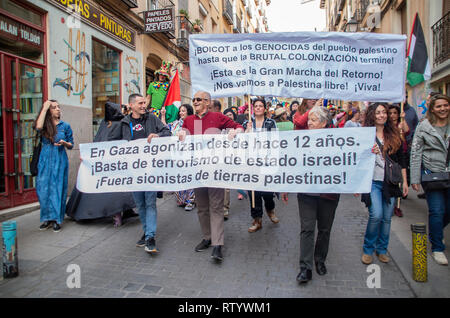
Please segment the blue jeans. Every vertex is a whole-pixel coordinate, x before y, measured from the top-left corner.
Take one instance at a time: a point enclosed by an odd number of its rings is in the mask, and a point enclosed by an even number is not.
[[[369,218],[364,239],[364,243],[363,248],[364,254],[373,255],[374,250],[379,254],[386,254],[389,242],[391,219],[393,212],[395,202],[395,198],[390,198],[387,202],[383,197],[382,191],[383,183],[382,181],[373,181],[370,195],[371,199],[371,205],[369,208]]]
[[[146,240],[152,237],[154,238],[156,234],[157,222],[157,217],[156,202],[157,192],[146,191],[144,192],[133,192],[132,194],[142,223],[145,236]]]
[[[445,246],[442,241],[443,239],[443,229],[449,224],[450,218],[450,188],[445,190],[435,191],[429,191],[425,192],[428,206],[429,210],[429,238],[431,243],[431,247],[433,252],[441,252],[445,250]]]

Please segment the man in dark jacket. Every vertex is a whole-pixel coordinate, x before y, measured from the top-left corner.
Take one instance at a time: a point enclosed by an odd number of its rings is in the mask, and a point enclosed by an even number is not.
[[[121,124],[122,134],[122,138],[129,141],[139,139],[146,138],[149,144],[153,138],[168,136],[172,136],[170,130],[154,115],[149,113],[146,109],[146,100],[141,94],[131,94],[128,101],[131,109],[131,113],[122,119]],[[145,251],[149,253],[157,253],[155,238],[157,223],[157,217],[156,202],[157,192],[153,191],[141,191],[133,193],[133,197],[136,204],[141,221],[143,225],[144,233],[142,237],[137,243],[138,247],[145,247]]]

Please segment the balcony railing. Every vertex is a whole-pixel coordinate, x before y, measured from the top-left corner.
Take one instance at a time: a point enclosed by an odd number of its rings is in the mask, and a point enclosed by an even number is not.
[[[233,32],[236,33],[240,33],[242,32],[241,19],[235,14],[234,16],[235,20],[233,26],[234,24],[233,28]]]
[[[178,33],[177,42],[177,46],[181,47],[187,50],[188,50],[189,46],[189,35],[193,33],[193,26],[192,22],[188,20],[185,16],[177,16]]]
[[[360,0],[359,4],[358,13],[358,21],[360,21],[361,22],[364,18],[367,12],[367,10],[372,1],[369,0]]]
[[[436,23],[432,26],[433,38],[433,66],[435,67],[444,62],[450,58],[450,11],[445,15]]]
[[[228,0],[223,0],[223,15],[226,19],[228,24],[231,25],[233,24],[233,8],[231,2]]]

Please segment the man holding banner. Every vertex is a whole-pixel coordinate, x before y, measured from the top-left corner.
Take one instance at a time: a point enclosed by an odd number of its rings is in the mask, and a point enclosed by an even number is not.
[[[194,190],[197,203],[199,221],[203,235],[203,240],[196,246],[195,251],[199,252],[204,250],[213,244],[214,248],[211,257],[218,261],[222,261],[223,257],[222,252],[222,247],[224,244],[224,218],[223,214],[224,192],[224,188],[219,188],[201,187]],[[192,135],[215,134],[220,134],[223,129],[230,129],[228,134],[229,139],[233,139],[236,134],[244,131],[242,126],[219,112],[209,112],[208,109],[211,102],[211,95],[207,92],[200,91],[195,93],[193,100],[193,105],[195,114],[187,117],[182,126],[183,130],[178,134],[181,141],[183,141],[187,133]]]
[[[132,113],[122,119],[122,138],[129,141],[139,139],[146,138],[149,144],[153,138],[168,136],[172,136],[170,130],[162,123],[160,119],[146,110],[146,100],[141,94],[133,94],[129,96],[129,103]],[[137,246],[141,247],[145,246],[145,251],[149,253],[157,253],[155,238],[157,223],[157,217],[156,202],[157,192],[153,191],[141,191],[137,192],[133,192],[133,197],[136,204],[143,227],[144,233],[141,239],[137,242]]]

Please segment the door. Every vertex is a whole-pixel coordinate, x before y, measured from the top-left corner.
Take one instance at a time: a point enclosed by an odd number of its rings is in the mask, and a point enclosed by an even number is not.
[[[30,162],[33,149],[33,142],[35,134],[33,127],[34,121],[43,103],[43,68],[7,55],[0,55],[2,75],[0,79],[2,90],[2,132],[0,150],[0,168],[4,172],[0,179],[0,209],[38,201],[35,189],[35,178],[30,175]]]

